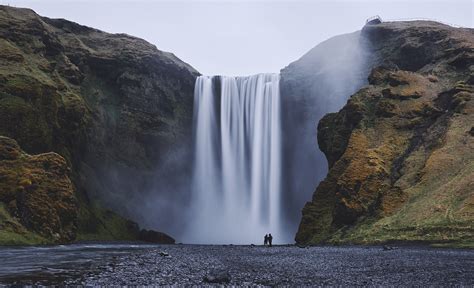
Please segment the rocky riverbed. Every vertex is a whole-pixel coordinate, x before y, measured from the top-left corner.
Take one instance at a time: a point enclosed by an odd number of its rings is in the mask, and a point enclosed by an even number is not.
[[[41,247],[0,248],[0,283],[4,285],[15,284],[47,284],[120,285],[212,285],[220,284],[239,285],[273,286],[360,285],[433,286],[474,285],[474,250],[437,249],[421,247],[396,247],[389,249],[382,247],[317,247],[299,248],[295,246],[283,246],[265,247],[257,246],[177,245],[81,244],[76,245]]]

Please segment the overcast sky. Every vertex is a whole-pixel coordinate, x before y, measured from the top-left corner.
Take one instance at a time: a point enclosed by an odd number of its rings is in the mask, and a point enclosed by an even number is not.
[[[387,0],[369,1],[272,1],[268,0],[254,1],[200,1],[196,0],[180,1],[157,1],[147,0],[137,1],[17,0],[0,0],[0,3],[15,6],[32,8],[40,15],[56,18],[63,18],[113,33],[125,33],[143,38],[154,44],[161,50],[170,51],[202,73],[209,75],[247,75],[262,72],[276,72],[301,56],[321,41],[336,35],[355,31],[361,29],[367,18],[379,14],[383,19],[428,18],[465,27],[473,27],[474,0],[428,1],[391,1]]]

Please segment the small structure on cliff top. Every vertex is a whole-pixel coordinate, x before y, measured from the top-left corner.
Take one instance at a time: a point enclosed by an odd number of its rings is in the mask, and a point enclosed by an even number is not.
[[[376,16],[371,17],[366,20],[366,25],[374,25],[382,23],[382,20],[380,16],[378,15],[374,15]]]

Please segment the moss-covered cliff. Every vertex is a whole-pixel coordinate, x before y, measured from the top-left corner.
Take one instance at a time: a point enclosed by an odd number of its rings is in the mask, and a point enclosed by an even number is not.
[[[122,177],[122,172],[130,176],[150,172],[177,143],[182,143],[185,136],[191,134],[192,108],[192,96],[195,78],[198,74],[194,69],[171,54],[157,50],[154,46],[141,39],[122,34],[110,34],[61,19],[50,19],[39,16],[31,10],[0,6],[0,135],[16,140],[22,149],[31,154],[55,152],[63,157],[71,170],[70,177],[78,204],[77,218],[74,222],[81,239],[135,239],[137,234],[137,225],[105,210],[94,199],[104,195],[115,195],[114,187],[107,186],[106,177]],[[9,199],[4,201],[3,212],[15,217],[16,210],[10,207]],[[8,185],[1,188],[0,193],[14,194],[18,192]],[[75,234],[61,239],[71,240],[76,238]],[[63,217],[77,217],[66,213]],[[32,224],[32,232],[39,228]],[[120,214],[126,213],[115,206]],[[25,175],[18,173],[18,180]]]
[[[53,152],[31,156],[22,151],[14,140],[0,135],[0,243],[9,244],[26,244],[71,241],[75,239],[77,219],[77,204],[72,183],[68,177],[70,170],[64,158]]]
[[[424,241],[432,243],[467,246],[474,246],[474,74],[474,30],[455,28],[432,22],[417,21],[386,23],[365,26],[361,33],[368,41],[371,55],[370,62],[374,68],[368,78],[370,84],[353,95],[341,111],[326,115],[318,124],[318,144],[328,159],[329,171],[327,176],[317,187],[312,200],[306,204],[296,238],[297,243],[378,243],[392,241]]]

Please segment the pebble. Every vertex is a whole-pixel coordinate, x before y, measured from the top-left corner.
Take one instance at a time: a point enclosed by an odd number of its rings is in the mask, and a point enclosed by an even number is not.
[[[221,284],[226,283],[230,283],[231,279],[229,272],[221,270],[213,270],[207,275],[203,278],[203,281],[207,283],[216,283]]]
[[[28,270],[14,275],[1,274],[3,264],[0,262],[0,284],[39,285],[122,286],[213,286],[217,285],[246,286],[260,285],[269,286],[406,286],[429,286],[434,283],[438,286],[474,286],[474,250],[436,249],[421,247],[404,247],[396,248],[396,253],[388,253],[381,247],[308,247],[304,249],[282,246],[267,247],[259,246],[232,246],[168,245],[164,246],[156,245],[130,250],[120,250],[113,255],[109,254],[110,249],[98,250],[92,253],[75,251],[68,259],[80,259],[76,255],[95,257],[93,262],[85,261],[74,263],[69,267],[59,266],[64,264],[56,260],[57,255],[44,254],[44,257],[51,257],[50,265],[40,266],[49,268],[50,273],[43,274]],[[18,261],[28,261],[28,257],[17,257]],[[10,262],[8,269],[15,269]],[[18,262],[19,267],[25,263]]]

